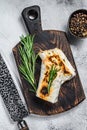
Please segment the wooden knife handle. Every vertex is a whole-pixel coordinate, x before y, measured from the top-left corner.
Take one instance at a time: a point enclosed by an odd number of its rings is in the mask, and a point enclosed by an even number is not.
[[[18,122],[18,126],[19,130],[29,130],[28,126],[25,120],[22,120]]]
[[[28,7],[23,10],[22,13],[23,18],[29,33],[32,34],[34,34],[38,32],[42,31],[41,22],[41,16],[40,7],[36,5],[34,6]]]

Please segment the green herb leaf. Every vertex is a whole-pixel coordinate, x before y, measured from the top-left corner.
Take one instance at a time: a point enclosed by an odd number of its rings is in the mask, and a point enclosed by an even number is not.
[[[28,35],[25,37],[22,35],[22,37],[20,37],[21,41],[21,46],[19,47],[19,51],[21,59],[21,66],[20,64],[19,69],[25,79],[31,84],[32,88],[32,90],[31,88],[32,92],[36,92],[37,86],[35,79],[35,75],[34,77],[35,72],[35,68],[36,60],[38,56],[39,55],[35,55],[33,48],[34,36]]]
[[[57,70],[55,66],[52,65],[51,69],[50,70],[49,74],[48,87],[47,86],[48,90],[48,94],[50,92],[50,88],[54,79],[56,78],[58,70]]]

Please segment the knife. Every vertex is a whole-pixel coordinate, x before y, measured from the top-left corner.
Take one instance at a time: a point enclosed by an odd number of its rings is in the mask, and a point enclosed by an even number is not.
[[[23,104],[23,103],[20,97],[15,85],[9,70],[5,61],[1,54],[0,55],[0,93],[2,97],[6,107],[10,115],[11,119],[13,119],[13,121],[17,122],[17,123],[19,130],[29,130],[28,126],[25,120],[22,119],[27,116],[28,116],[28,113],[24,105]]]

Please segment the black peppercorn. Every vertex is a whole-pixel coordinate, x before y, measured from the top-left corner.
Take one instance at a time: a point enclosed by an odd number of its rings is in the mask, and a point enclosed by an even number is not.
[[[76,35],[74,36],[83,37],[87,37],[87,11],[85,10],[77,10],[79,11],[75,11],[71,16],[69,22],[69,28],[72,34]]]

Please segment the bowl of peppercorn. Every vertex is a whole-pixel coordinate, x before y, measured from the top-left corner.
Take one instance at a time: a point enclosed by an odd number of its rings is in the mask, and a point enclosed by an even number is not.
[[[79,9],[81,10],[77,10],[73,12],[70,16],[69,21],[69,32],[74,36],[78,38],[86,38],[87,36],[87,10],[83,9]]]

